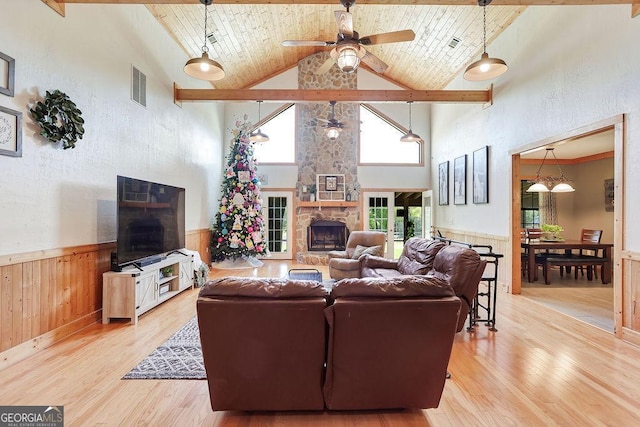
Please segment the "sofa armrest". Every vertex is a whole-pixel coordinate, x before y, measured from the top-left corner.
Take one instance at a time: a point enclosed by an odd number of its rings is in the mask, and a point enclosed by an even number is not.
[[[328,259],[337,258],[339,259],[342,258],[346,259],[350,257],[346,250],[344,251],[331,251],[327,253]]]
[[[398,266],[398,261],[368,254],[363,254],[360,258],[362,268],[376,268],[393,269],[397,270]]]

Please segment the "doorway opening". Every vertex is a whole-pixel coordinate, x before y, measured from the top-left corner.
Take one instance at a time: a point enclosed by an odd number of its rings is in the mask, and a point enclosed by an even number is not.
[[[431,217],[431,191],[404,191],[402,192],[367,192],[363,194],[365,202],[364,223],[367,230],[383,231],[387,233],[387,246],[386,257],[398,259],[404,246],[404,242],[414,236],[425,237],[430,235],[432,226]]]
[[[543,224],[558,225],[563,228],[562,237],[566,242],[582,240],[582,229],[602,230],[601,242],[613,244],[616,240],[616,224],[613,203],[607,203],[606,198],[607,183],[611,182],[616,175],[615,152],[617,142],[614,124],[576,133],[572,136],[547,140],[534,148],[522,151],[514,155],[514,171],[513,190],[520,197],[514,197],[512,213],[513,236],[514,242],[512,246],[514,254],[521,250],[515,239],[520,240],[520,231],[529,228],[540,228]],[[534,266],[538,278],[528,276],[531,269],[523,269],[514,255],[514,293],[518,293],[539,303],[610,332],[615,331],[614,280],[603,285],[600,270],[597,278],[588,279],[586,272],[576,272],[574,267],[569,273],[561,267],[547,268],[550,284],[546,284],[540,267]],[[533,184],[539,170],[541,175],[558,174],[559,167],[570,180],[576,191],[567,193],[530,193],[526,190]],[[541,163],[547,148],[553,148],[557,161]],[[515,267],[518,263],[520,267],[517,274]],[[521,283],[516,284],[516,274]]]

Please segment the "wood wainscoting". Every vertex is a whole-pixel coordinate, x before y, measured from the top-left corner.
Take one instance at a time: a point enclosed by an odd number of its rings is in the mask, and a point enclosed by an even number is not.
[[[623,339],[636,345],[640,346],[640,253],[626,250],[622,252],[622,260],[623,282],[621,295],[614,295],[614,299],[621,298],[620,303],[614,302],[615,307],[621,307],[621,314],[616,311],[616,315],[620,315],[622,327],[619,334]]]
[[[115,242],[104,243],[38,251],[14,255],[0,256],[0,370],[35,353],[101,319],[102,301],[102,274],[110,269],[110,255],[116,248]],[[209,263],[209,229],[187,231],[186,248],[200,252],[203,262]]]

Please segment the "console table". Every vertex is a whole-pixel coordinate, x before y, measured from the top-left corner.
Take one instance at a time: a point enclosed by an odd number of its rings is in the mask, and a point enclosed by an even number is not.
[[[136,324],[139,316],[176,295],[183,290],[193,287],[193,256],[175,253],[156,263],[139,268],[131,266],[120,272],[111,271],[103,273],[103,310],[102,324],[108,324],[112,318],[123,318],[130,319],[131,324]],[[162,270],[171,270],[171,273],[163,274]]]

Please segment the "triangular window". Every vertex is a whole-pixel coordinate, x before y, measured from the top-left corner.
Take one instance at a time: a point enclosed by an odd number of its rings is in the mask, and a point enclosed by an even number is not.
[[[254,157],[259,164],[290,164],[295,163],[296,150],[295,149],[295,104],[288,104],[265,118],[259,126],[262,133],[268,135],[270,141],[254,144]]]
[[[423,142],[411,143],[401,142],[400,137],[407,131],[403,127],[373,108],[372,107],[361,104],[360,109],[360,137],[359,164],[392,164],[421,165],[422,150]]]

